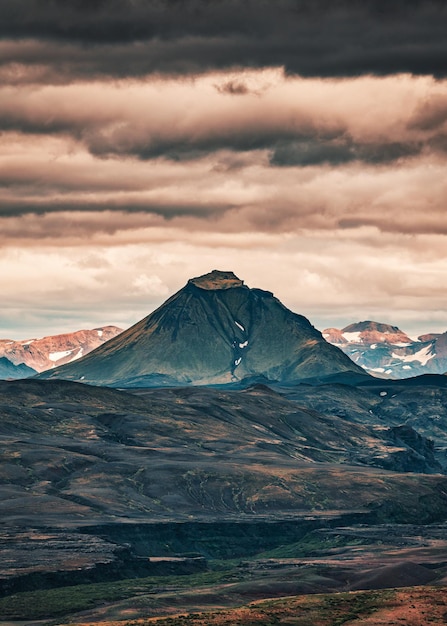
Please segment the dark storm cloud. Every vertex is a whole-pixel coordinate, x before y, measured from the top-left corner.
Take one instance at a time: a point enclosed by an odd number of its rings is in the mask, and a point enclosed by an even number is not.
[[[399,0],[343,0],[163,0],[148,2],[133,0],[85,1],[27,0],[0,0],[0,37],[6,40],[28,41],[29,47],[40,41],[32,57],[28,46],[3,56],[3,63],[19,63],[57,67],[56,81],[65,76],[137,76],[152,72],[184,73],[236,66],[254,67],[284,66],[288,72],[309,76],[348,76],[371,73],[380,75],[399,72],[446,76],[447,38],[447,9],[445,1]]]
[[[311,166],[325,163],[335,165],[356,161],[360,161],[372,164],[389,163],[399,159],[418,155],[423,150],[423,143],[403,143],[357,144],[344,138],[333,141],[310,139],[299,141],[279,141],[274,148],[270,161],[272,165],[281,166]]]
[[[273,148],[281,137],[289,134],[286,129],[250,128],[244,132],[239,129],[234,133],[225,129],[199,137],[193,135],[168,137],[162,135],[158,137],[139,136],[130,128],[115,134],[106,132],[102,133],[95,130],[90,134],[86,134],[84,138],[91,154],[104,158],[113,156],[134,157],[143,160],[149,160],[161,157],[175,161],[188,161],[208,155],[221,150],[230,150],[236,152],[254,151]]]
[[[9,176],[24,184],[28,168],[17,162],[17,148],[13,142],[30,142],[34,152],[44,154],[51,141],[59,142],[58,153],[81,148],[103,161],[110,159],[152,161],[160,158],[179,162],[192,161],[224,151],[236,154],[264,151],[273,166],[305,166],[323,164],[339,165],[354,161],[375,164],[391,163],[426,153],[446,155],[447,83],[428,77],[403,76],[382,78],[370,77],[336,80],[308,79],[286,76],[279,70],[266,70],[205,74],[190,80],[154,77],[143,81],[91,82],[46,86],[0,86],[0,127],[12,159],[4,160],[1,179],[6,183]],[[76,169],[64,172],[64,185],[83,182],[86,189],[113,189],[114,181]],[[42,187],[57,174],[62,185],[61,164],[55,163],[49,168],[47,160],[38,167]],[[21,158],[26,160],[27,150],[21,147]],[[131,181],[135,188],[140,188],[142,181]]]
[[[271,151],[270,164],[274,166],[298,166],[302,167],[326,164],[330,164],[335,166],[354,161],[358,161],[370,164],[384,164],[420,154],[424,147],[423,142],[405,143],[387,142],[371,144],[356,144],[351,141],[330,142],[316,136],[303,140],[290,139],[291,133],[284,132],[284,138],[281,138],[280,133],[254,132],[243,135],[224,136],[204,139],[195,143],[193,139],[189,145],[183,141],[175,142],[160,142],[150,145],[143,145],[136,142],[117,151],[116,143],[103,143],[98,137],[89,142],[89,150],[94,156],[109,157],[115,155],[135,157],[144,161],[161,157],[175,161],[185,161],[197,159],[220,150],[231,150],[235,152],[242,152],[265,149]],[[447,143],[444,136],[442,142],[439,137],[426,144],[433,150],[447,153]]]
[[[0,197],[0,218],[9,217],[25,216],[30,214],[37,215],[45,215],[53,213],[74,213],[79,212],[92,213],[118,211],[128,214],[139,213],[157,216],[169,221],[176,218],[189,217],[210,219],[217,215],[221,215],[234,208],[228,204],[208,203],[204,205],[199,203],[177,202],[159,204],[142,200],[138,202],[123,201],[99,200],[95,202],[75,200],[55,200],[44,196],[27,200],[19,198],[16,200],[3,202]]]
[[[166,137],[161,134],[157,137],[150,137],[138,128],[120,127],[116,133],[93,126],[81,129],[78,124],[59,120],[50,120],[43,124],[27,120],[12,120],[8,123],[3,120],[3,130],[13,130],[37,135],[66,134],[82,141],[92,155],[100,158],[129,157],[145,161],[162,158],[174,161],[192,161],[222,150],[229,150],[235,153],[262,150],[271,151],[270,162],[272,166],[310,166],[328,163],[334,165],[357,161],[373,164],[388,163],[401,159],[418,155],[424,149],[424,142],[388,142],[363,144],[355,142],[345,135],[347,129],[341,129],[339,137],[334,140],[324,137],[316,128],[312,134],[303,135],[301,129],[293,131],[287,128],[277,129],[257,127],[231,130],[224,128],[220,131],[199,137],[193,135]],[[116,183],[112,180],[96,179],[84,183],[84,190],[113,189]],[[447,153],[446,135],[440,135],[425,143],[431,150]],[[58,189],[77,186],[76,176],[70,175],[64,183],[58,183]],[[10,175],[0,174],[0,184],[7,185]]]

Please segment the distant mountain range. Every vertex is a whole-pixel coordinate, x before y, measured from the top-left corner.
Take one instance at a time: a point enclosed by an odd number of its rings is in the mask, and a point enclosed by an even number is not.
[[[312,378],[322,379],[335,375],[347,377],[370,374],[376,377],[401,379],[426,374],[443,374],[447,372],[447,333],[431,333],[412,338],[396,326],[372,321],[353,323],[342,329],[328,328],[321,333],[304,317],[289,310],[270,292],[247,287],[233,272],[215,271],[191,280],[153,313],[125,331],[114,325],[41,338],[18,341],[0,339],[0,379],[24,378],[40,372],[43,378],[58,378],[104,385],[131,387],[194,384],[221,384],[270,381],[288,382]]]
[[[45,337],[38,339],[31,339],[18,341],[7,339],[0,340],[0,378],[23,378],[70,362],[80,358],[110,339],[118,335],[123,330],[114,326],[105,326],[91,330],[81,330],[76,332]]]
[[[429,373],[444,374],[447,370],[447,333],[440,333],[424,334],[415,339],[411,338],[398,327],[372,321],[365,321],[351,324],[342,329],[330,328],[324,330],[323,335],[327,341],[338,347],[356,363],[370,373],[376,376],[390,378],[406,378]]]
[[[328,343],[306,318],[287,309],[271,292],[248,288],[234,273],[214,270],[210,273],[190,280],[183,288],[147,317],[83,358],[43,373],[41,378],[57,378],[106,385],[129,387],[186,384],[224,384],[242,380],[259,378],[284,382],[344,372],[363,373],[342,351]]]

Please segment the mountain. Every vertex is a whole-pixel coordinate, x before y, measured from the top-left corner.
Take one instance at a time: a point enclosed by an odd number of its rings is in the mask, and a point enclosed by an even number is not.
[[[26,375],[44,371],[77,359],[87,354],[108,340],[118,335],[123,330],[114,326],[105,326],[91,330],[81,330],[76,332],[45,337],[38,339],[32,339],[17,341],[6,339],[0,341],[0,357],[6,357],[8,361],[17,366],[23,364],[34,370]],[[2,375],[0,370],[0,377],[7,378]]]
[[[421,335],[416,340],[411,338],[397,327],[373,321],[364,321],[357,323],[351,324],[342,329],[330,328],[324,330],[323,335],[327,341],[338,347],[356,363],[372,374],[392,378],[407,378],[424,374],[442,374],[447,372],[447,333],[439,334],[434,333]]]
[[[362,370],[336,348],[328,343],[306,318],[290,311],[270,292],[259,289],[251,289],[232,273],[214,270],[210,273],[190,280],[183,288],[147,317],[80,360],[43,374],[44,378],[57,378],[117,386],[142,386],[166,384],[221,384],[253,377],[285,381],[328,375],[337,372],[361,372]]]
[[[0,357],[0,379],[20,379],[29,377],[37,373],[35,370],[23,364],[16,365],[9,360],[5,357]]]

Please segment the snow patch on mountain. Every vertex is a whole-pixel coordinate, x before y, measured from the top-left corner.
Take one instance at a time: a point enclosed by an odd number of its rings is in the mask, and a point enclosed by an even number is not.
[[[72,350],[65,350],[67,351],[55,352],[51,352],[48,356],[48,357],[51,361],[56,362],[63,358],[64,357],[70,355],[72,352]]]
[[[77,353],[70,359],[70,362],[74,361],[80,358],[84,355],[84,349],[81,347]]]
[[[33,339],[14,341],[9,339],[0,341],[0,358],[5,357],[15,365],[24,364],[36,371],[41,372],[69,362],[78,359],[87,354],[107,341],[117,336],[123,330],[114,326],[106,326],[90,330],[82,330],[70,333],[49,336],[38,339]]]
[[[433,358],[433,354],[431,351],[433,347],[429,345],[423,348],[417,352],[413,354],[403,356],[397,355],[399,354],[392,353],[393,358],[397,358],[404,362],[408,362],[419,361],[422,365],[426,365],[429,360]]]
[[[343,335],[347,342],[359,342],[360,340],[361,333],[359,332],[344,332]]]
[[[372,321],[366,321],[351,324],[343,329],[329,328],[323,331],[323,335],[329,342],[338,347],[344,352],[357,364],[361,366],[367,371],[380,377],[405,378],[427,373],[443,374],[447,372],[447,333],[429,333],[421,335],[415,340],[395,326]]]

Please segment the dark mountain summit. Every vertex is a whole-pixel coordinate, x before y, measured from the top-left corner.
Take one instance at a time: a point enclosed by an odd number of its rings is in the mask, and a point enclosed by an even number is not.
[[[244,281],[235,276],[234,272],[226,272],[215,270],[200,277],[193,278],[188,281],[188,284],[192,284],[202,289],[209,290],[223,290],[238,287],[244,287]]]
[[[260,376],[272,380],[289,381],[341,372],[358,372],[363,371],[337,348],[329,344],[307,319],[290,311],[270,292],[249,288],[231,272],[214,271],[208,274],[189,280],[188,284],[147,317],[78,361],[45,373],[42,377],[59,378],[119,386],[138,386],[168,384],[219,384]]]

